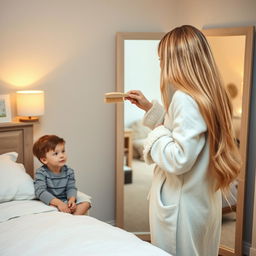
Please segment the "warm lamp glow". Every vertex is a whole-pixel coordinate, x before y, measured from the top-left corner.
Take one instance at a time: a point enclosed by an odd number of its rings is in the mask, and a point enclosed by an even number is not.
[[[38,90],[31,90],[29,91],[18,91],[16,92],[17,106],[17,112],[18,116],[28,117],[26,118],[20,119],[20,121],[36,121],[39,119],[36,117],[43,115],[44,113],[44,91]]]
[[[20,87],[25,88],[26,86],[30,86],[32,84],[36,83],[41,77],[38,70],[30,73],[26,70],[27,71],[23,71],[9,70],[4,74],[4,78],[2,78],[5,82],[10,84],[16,87]]]

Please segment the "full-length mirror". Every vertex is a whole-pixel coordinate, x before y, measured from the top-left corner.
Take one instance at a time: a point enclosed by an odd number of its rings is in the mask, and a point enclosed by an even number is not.
[[[213,29],[203,30],[210,44],[225,85],[231,97],[234,109],[234,122],[236,133],[236,137],[243,161],[243,165],[240,176],[231,186],[232,196],[223,199],[223,212],[220,255],[242,255],[242,243],[244,191],[246,164],[246,154],[248,119],[251,82],[251,72],[253,37],[253,27],[245,27],[243,28]],[[133,106],[128,102],[117,104],[116,131],[117,135],[116,156],[116,218],[117,226],[121,227],[140,236],[142,239],[149,240],[150,229],[149,229],[147,196],[150,186],[154,166],[145,164],[142,157],[143,141],[149,131],[141,122],[144,112]],[[158,43],[165,33],[117,33],[117,91],[128,91],[132,89],[140,90],[151,100],[155,99],[161,102],[159,82],[160,82],[160,70],[157,49]]]
[[[233,119],[235,130],[235,134],[243,161],[241,172],[238,178],[231,186],[231,191],[232,195],[227,199],[223,197],[222,220],[222,229],[220,255],[242,255],[243,214],[244,204],[244,191],[247,156],[248,126],[249,118],[249,111],[251,84],[251,77],[253,50],[253,43],[254,27],[239,27],[241,28],[211,29],[203,30],[211,47],[214,56],[216,61],[224,83],[232,101],[234,114]]]

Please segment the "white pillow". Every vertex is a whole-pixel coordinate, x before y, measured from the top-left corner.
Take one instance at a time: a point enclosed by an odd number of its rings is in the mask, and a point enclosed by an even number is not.
[[[15,152],[11,152],[4,154],[0,155],[0,203],[9,201],[14,200],[29,200],[35,198],[33,179],[27,174],[23,165],[15,162],[17,158],[18,154]]]

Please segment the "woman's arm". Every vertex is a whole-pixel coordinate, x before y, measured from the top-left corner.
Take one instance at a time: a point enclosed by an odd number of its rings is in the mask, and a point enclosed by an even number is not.
[[[133,104],[134,104],[139,108],[145,111],[145,115],[143,119],[143,124],[151,129],[153,129],[158,125],[163,123],[164,119],[165,112],[163,107],[156,101],[151,101],[153,102],[148,101],[147,99],[141,91],[137,90],[134,90],[127,92],[129,96],[125,99],[128,100]]]
[[[152,103],[149,101],[147,99],[141,91],[137,90],[132,90],[127,92],[128,96],[125,99],[130,101],[131,103],[136,105],[139,108],[147,112],[152,106]]]
[[[146,112],[142,121],[143,125],[144,125],[150,128],[151,129],[153,129],[158,126],[163,124],[166,112],[165,111],[162,105],[161,105],[156,101],[152,101],[152,107]]]
[[[173,126],[173,130],[168,129],[162,125],[157,127],[149,133],[148,137],[145,142],[144,157],[147,163],[155,163],[163,169],[171,173],[178,174],[176,175],[182,174],[190,170],[194,164],[205,143],[205,132],[207,131],[207,127],[196,103],[190,96],[182,92],[177,91],[174,96],[169,112],[170,118],[172,118]]]

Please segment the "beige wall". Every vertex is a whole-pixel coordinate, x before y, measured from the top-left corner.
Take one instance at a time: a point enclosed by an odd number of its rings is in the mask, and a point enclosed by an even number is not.
[[[224,0],[226,1],[218,0],[213,1],[209,0],[178,0],[177,3],[177,13],[176,20],[179,25],[184,24],[190,24],[198,27],[199,28],[219,27],[228,26],[233,26],[254,25],[256,22],[256,1],[254,0]]]
[[[0,94],[13,92],[19,89],[35,89],[39,88],[45,90],[45,97],[46,105],[45,114],[41,119],[40,124],[36,124],[34,129],[35,139],[44,134],[57,134],[66,138],[69,163],[75,170],[79,189],[93,196],[93,206],[91,215],[108,222],[115,219],[115,112],[114,105],[104,105],[103,100],[104,92],[115,91],[115,34],[119,31],[125,32],[136,31],[154,32],[169,30],[174,18],[174,13],[171,1],[167,0],[73,0],[1,0],[0,5]]]

